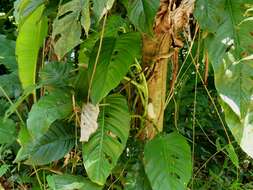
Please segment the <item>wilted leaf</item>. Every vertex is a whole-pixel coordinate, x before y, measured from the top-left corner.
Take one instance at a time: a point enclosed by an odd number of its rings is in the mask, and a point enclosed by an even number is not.
[[[81,130],[80,141],[83,142],[88,142],[89,139],[92,134],[97,130],[98,126],[97,120],[99,113],[99,107],[98,105],[94,106],[93,104],[89,103],[87,104],[85,104],[82,110],[81,117],[81,126],[80,124]]]

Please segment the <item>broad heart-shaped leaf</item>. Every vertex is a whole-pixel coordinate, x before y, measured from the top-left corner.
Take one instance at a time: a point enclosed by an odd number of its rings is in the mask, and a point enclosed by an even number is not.
[[[146,144],[144,151],[144,164],[145,170],[151,184],[153,190],[182,190],[186,189],[187,184],[191,177],[192,168],[191,155],[190,147],[184,137],[175,132],[169,134],[156,136],[155,138]]]
[[[64,174],[66,175],[55,175],[47,176],[47,181],[50,188],[50,189],[55,190],[77,190],[75,189],[82,190],[101,190],[102,188],[102,187],[95,184],[90,181],[86,178],[79,176],[68,175]]]
[[[16,53],[18,62],[19,72],[20,81],[21,81],[23,88],[25,88],[29,86],[34,85],[36,80],[36,69],[37,61],[39,50],[43,43],[44,38],[47,34],[47,18],[43,15],[44,5],[41,5],[29,16],[19,28],[19,31],[16,43]]]
[[[60,119],[64,119],[71,113],[72,109],[72,105],[71,96],[62,91],[53,91],[47,95],[42,97],[38,102],[34,104],[30,112],[29,113],[27,121],[27,127],[31,135],[34,139],[37,139],[47,132],[48,129],[53,122]]]
[[[127,8],[128,16],[130,20],[139,31],[145,33],[152,34],[153,32],[153,24],[155,17],[156,13],[158,10],[160,1],[158,0],[129,0],[127,4],[126,2]]]
[[[90,179],[97,184],[102,185],[105,183],[107,178],[112,170],[115,166],[119,157],[125,148],[126,142],[128,138],[130,126],[130,115],[129,115],[127,103],[124,97],[120,95],[110,95],[104,99],[103,103],[104,105],[100,107],[100,113],[98,119],[98,124],[99,126],[97,130],[90,138],[88,142],[83,144],[83,159],[85,168]]]
[[[228,0],[219,0],[219,6],[217,6],[215,12],[223,12],[220,22],[213,24],[218,27],[214,34],[209,34],[206,40],[206,46],[208,49],[208,53],[214,69],[215,79],[215,84],[221,98],[222,104],[225,114],[227,124],[238,142],[244,151],[253,157],[253,119],[252,115],[253,105],[253,88],[251,84],[253,83],[253,60],[248,57],[253,54],[252,42],[253,40],[252,30],[253,26],[253,20],[243,22],[247,17],[245,13],[248,6],[253,4],[252,0],[240,0],[236,1]],[[206,17],[206,20],[202,19],[199,20],[200,25],[207,25],[204,23],[212,23],[208,20],[212,18]],[[207,6],[203,2],[202,6]]]
[[[16,138],[16,126],[14,122],[10,119],[3,120],[5,119],[1,118],[0,119],[0,144],[8,143],[12,143]]]
[[[93,103],[96,104],[102,100],[111,90],[117,86],[127,73],[131,64],[133,63],[135,58],[139,57],[141,44],[140,37],[139,33],[127,33],[123,34],[116,38],[111,37],[107,38],[104,38],[99,58],[94,77],[92,82],[91,91],[91,98]],[[91,55],[88,71],[91,79],[99,44],[99,41],[95,47]]]
[[[19,136],[19,141],[21,145],[21,149],[19,151],[15,160],[17,162],[27,159],[25,163],[31,165],[43,165],[48,164],[53,161],[58,160],[65,156],[73,147],[75,143],[74,127],[65,125],[61,122],[56,122],[51,125],[47,132],[39,138],[34,140],[29,136],[29,131],[25,128],[22,129]]]
[[[60,59],[68,52],[76,46],[81,43],[81,26],[83,26],[85,30],[85,31],[87,35],[90,27],[89,0],[72,0],[60,6],[57,18],[54,20],[53,25],[53,37],[57,40],[54,46],[55,51],[59,58]],[[79,18],[81,15],[81,22],[80,24]]]
[[[95,16],[98,22],[110,9],[111,9],[113,5],[115,0],[93,0],[93,9]]]

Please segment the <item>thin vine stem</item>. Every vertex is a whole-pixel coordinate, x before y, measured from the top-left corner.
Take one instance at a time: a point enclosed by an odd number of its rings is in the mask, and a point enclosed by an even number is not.
[[[196,72],[195,79],[195,84],[194,99],[193,117],[192,131],[193,135],[192,133],[193,138],[192,153],[192,173],[194,173],[194,169],[195,157],[195,135],[196,119],[196,113],[197,97],[197,92],[198,76]],[[194,178],[192,178],[192,190],[194,189]]]
[[[202,77],[198,69],[196,69],[197,73],[198,74],[202,84],[203,84],[204,87],[206,92],[207,92],[208,96],[211,101],[212,105],[213,104],[215,111],[216,112],[221,123],[225,133],[228,140],[228,143],[231,144],[232,144],[226,128],[222,118],[216,105],[213,98],[210,93],[206,86]],[[192,63],[193,63],[195,67],[199,67],[198,66],[191,53],[190,54],[190,55],[192,59]]]
[[[106,13],[103,20],[103,24],[102,28],[101,35],[99,43],[98,51],[96,57],[94,66],[91,77],[89,84],[88,92],[87,101],[88,103],[90,98],[91,88],[92,84],[96,70],[96,69],[98,62],[102,47],[103,40],[105,28],[107,17],[107,11]]]
[[[0,86],[0,89],[5,97],[9,102],[11,105],[14,105],[12,101],[9,97],[4,89]],[[24,126],[25,124],[20,114],[16,108],[15,111],[19,119]]]

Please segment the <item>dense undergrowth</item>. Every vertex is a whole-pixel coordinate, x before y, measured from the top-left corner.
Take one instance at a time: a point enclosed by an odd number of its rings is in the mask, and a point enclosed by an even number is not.
[[[219,66],[206,65],[205,46],[212,46],[216,39],[216,33],[207,33],[220,28],[214,23],[203,22],[203,16],[197,10],[194,14],[203,30],[199,30],[197,22],[191,14],[191,27],[188,33],[190,40],[181,37],[182,41],[186,41],[179,50],[177,80],[172,94],[166,92],[166,108],[164,114],[163,134],[159,134],[153,140],[142,138],[143,129],[152,116],[146,94],[147,82],[153,66],[144,67],[141,63],[141,37],[137,31],[150,30],[150,23],[142,24],[133,21],[134,15],[127,0],[118,1],[105,12],[101,13],[99,1],[94,0],[92,6],[98,6],[89,18],[78,6],[81,1],[32,1],[28,9],[17,8],[19,0],[14,8],[14,1],[2,0],[0,4],[0,190],[19,189],[42,189],[69,190],[73,189],[94,190],[100,189],[113,190],[166,190],[164,184],[159,184],[155,175],[169,173],[163,180],[166,186],[181,190],[180,188],[200,190],[253,190],[253,161],[241,148],[234,137],[241,138],[231,133],[227,124],[231,124],[232,116],[225,121],[229,108],[219,106],[222,101],[219,95],[224,84],[215,85],[215,76]],[[88,134],[89,142],[80,142],[83,107],[90,100],[99,107],[98,128],[94,134]],[[167,79],[173,82],[174,68],[170,66]],[[221,59],[210,47],[213,60]],[[23,66],[35,60],[35,68]],[[115,68],[103,66],[113,64],[121,65]],[[96,112],[94,106],[88,111],[92,115]],[[32,20],[34,12],[39,15],[37,20]],[[196,6],[200,7],[201,3],[210,1],[199,0]],[[31,24],[40,25],[36,28],[28,29]],[[176,167],[171,169],[170,163],[176,162]],[[225,52],[233,48],[230,43]],[[170,84],[165,91],[171,92]],[[30,20],[27,25],[25,14]],[[153,16],[156,10],[149,10]],[[36,55],[33,59],[28,53]],[[88,24],[87,18],[91,19]]]

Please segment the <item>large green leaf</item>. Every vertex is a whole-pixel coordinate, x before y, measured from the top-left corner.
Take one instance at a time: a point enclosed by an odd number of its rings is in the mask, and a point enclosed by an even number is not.
[[[191,177],[192,168],[191,155],[190,147],[184,137],[175,132],[165,135],[159,135],[152,140],[146,144],[144,152],[144,165],[146,173],[150,181],[153,190],[182,190],[186,189],[188,183]]]
[[[22,130],[19,136],[19,140],[21,144],[21,148],[18,153],[15,162],[21,161],[27,159],[25,163],[31,165],[35,164],[36,165],[41,165],[48,164],[53,161],[58,160],[65,156],[73,147],[75,143],[75,138],[74,127],[67,126],[60,122],[55,122],[48,130],[44,135],[39,138],[34,140],[29,136],[29,132],[24,128]]]
[[[125,98],[119,95],[111,95],[106,98],[103,102],[104,105],[100,108],[100,113],[98,119],[98,124],[99,126],[97,130],[90,138],[88,142],[83,144],[83,155],[84,165],[86,169],[88,175],[91,180],[99,185],[103,185],[112,170],[115,166],[119,157],[123,151],[127,141],[130,127],[130,116],[128,111],[128,107]]]
[[[224,0],[215,0],[217,1],[209,0],[197,0],[196,2],[196,6],[195,10],[194,15],[197,19],[202,29],[215,33],[217,29],[221,23],[223,19],[224,12],[219,10],[225,9],[224,8]]]
[[[218,23],[214,23],[211,27],[207,27],[208,23],[213,23],[214,21],[209,21],[210,19],[207,15],[205,19],[201,19],[201,10],[197,9],[198,15],[197,19],[199,19],[200,25],[205,26],[204,29],[209,29],[211,32],[211,28],[218,27],[214,34],[209,34],[206,40],[206,46],[208,49],[209,56],[213,66],[215,75],[215,84],[222,101],[222,106],[224,110],[227,124],[244,151],[253,157],[253,112],[252,113],[253,107],[253,89],[251,84],[253,83],[253,62],[252,57],[249,56],[253,54],[252,42],[253,40],[252,30],[253,26],[253,20],[244,21],[249,15],[245,14],[246,10],[250,5],[253,6],[253,2],[249,0],[240,0],[236,1],[228,0],[220,0],[216,8],[215,12],[222,12],[223,14]],[[207,6],[206,1],[200,0],[198,1],[202,2],[200,8]]]
[[[0,144],[9,143],[13,142],[16,138],[16,126],[14,122],[12,120],[8,119],[4,120],[3,118],[0,118]]]
[[[53,122],[60,119],[64,119],[71,113],[72,109],[72,105],[71,96],[67,94],[62,91],[55,91],[41,98],[38,102],[34,104],[30,112],[29,113],[27,121],[27,127],[33,138],[36,139],[40,137],[44,134],[45,134],[48,129]]]
[[[80,38],[81,36],[81,26],[83,26],[85,30],[85,31],[87,35],[90,27],[89,0],[72,0],[60,6],[57,18],[54,20],[53,25],[53,38],[55,38],[56,42],[54,45],[54,48],[56,53],[59,57],[60,60],[65,54],[71,50],[76,46],[82,42]],[[79,20],[80,15],[81,17],[81,23]]]
[[[144,33],[152,34],[153,32],[153,24],[157,10],[158,10],[160,1],[158,0],[129,0],[128,3],[126,3],[128,14],[128,16],[130,20],[135,26],[138,30]]]
[[[102,47],[95,73],[92,83],[91,90],[91,98],[93,103],[95,104],[101,101],[111,90],[117,86],[127,73],[131,64],[133,63],[135,58],[139,57],[141,44],[140,39],[140,35],[137,33],[129,33],[120,35],[118,38],[104,38]],[[89,66],[89,76],[93,75],[92,74],[98,49],[99,43],[97,43],[91,55]]]
[[[47,179],[50,189],[55,190],[77,190],[75,189],[82,190],[98,190],[102,189],[102,187],[95,184],[90,181],[86,178],[80,176],[66,175],[54,175],[50,176],[47,176]]]
[[[64,63],[58,62],[50,62],[46,64],[40,72],[40,83],[46,86],[57,88],[62,87],[66,87],[69,85],[71,76],[70,72],[72,68],[72,64],[68,63],[62,64]]]
[[[93,0],[93,9],[96,19],[99,21],[103,16],[105,14],[111,9],[113,5],[115,0]]]
[[[89,59],[91,55],[94,45],[95,47],[96,41],[100,38],[101,34],[101,30],[100,32],[95,32],[89,35],[89,38],[85,39],[81,45],[80,48],[79,52],[79,56],[78,61],[79,59],[79,64],[87,64],[89,63]],[[117,15],[110,15],[112,16],[108,17],[105,27],[104,35],[102,36],[107,37],[115,37],[119,35],[119,31],[122,30],[123,27],[125,31],[126,29],[127,31],[127,25],[126,20],[124,20],[121,16]]]
[[[36,69],[37,61],[39,50],[43,43],[44,38],[47,34],[47,18],[43,16],[44,5],[41,5],[29,16],[19,28],[19,31],[16,44],[16,53],[18,62],[19,72],[20,81],[21,81],[23,88],[25,88],[31,85],[34,85],[36,81]]]
[[[20,25],[22,25],[25,20],[40,6],[44,3],[45,3],[46,0],[16,0],[14,3],[14,11],[15,21]]]

